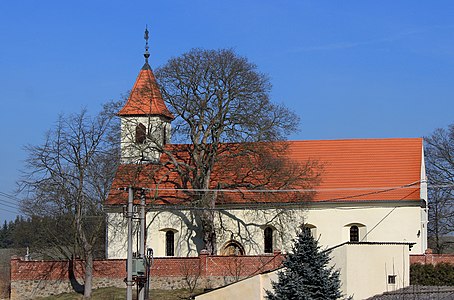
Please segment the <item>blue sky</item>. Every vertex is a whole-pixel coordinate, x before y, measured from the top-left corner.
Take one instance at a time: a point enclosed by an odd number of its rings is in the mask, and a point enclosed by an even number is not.
[[[454,123],[454,1],[275,1],[269,0],[193,1],[43,1],[0,1],[0,78],[2,114],[0,128],[2,143],[0,150],[0,222],[15,217],[15,200],[2,194],[13,194],[26,154],[23,149],[25,145],[42,143],[45,131],[54,125],[59,114],[76,112],[85,107],[95,113],[106,100],[118,98],[131,88],[143,62],[143,33],[146,23],[150,31],[151,64],[154,69],[171,58],[196,47],[211,49],[230,48],[258,65],[260,71],[268,74],[273,85],[272,97],[276,102],[285,104],[301,117],[301,131],[290,139],[330,139],[398,137],[419,137],[429,135],[436,128]]]

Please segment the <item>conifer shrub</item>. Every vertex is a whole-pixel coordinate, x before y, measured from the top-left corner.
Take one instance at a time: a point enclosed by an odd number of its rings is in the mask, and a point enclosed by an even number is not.
[[[300,299],[302,300],[323,299],[339,299],[343,297],[340,288],[341,285],[339,277],[339,271],[328,265],[330,260],[329,251],[321,251],[318,241],[314,239],[308,231],[302,228],[296,239],[291,251],[287,256],[283,264],[284,268],[278,272],[278,282],[272,282],[273,291],[266,291],[268,300]]]

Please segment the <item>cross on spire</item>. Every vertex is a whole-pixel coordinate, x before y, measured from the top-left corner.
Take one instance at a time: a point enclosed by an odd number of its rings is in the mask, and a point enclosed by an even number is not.
[[[149,38],[149,32],[147,28],[147,25],[145,30],[144,37],[144,38],[146,42],[145,47],[145,51],[144,55],[145,59],[145,65],[148,65],[148,58],[150,57],[149,48],[148,42]]]

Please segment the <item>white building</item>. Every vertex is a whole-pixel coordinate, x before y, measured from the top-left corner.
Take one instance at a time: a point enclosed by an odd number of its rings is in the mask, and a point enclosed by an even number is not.
[[[322,245],[329,247],[348,242],[395,242],[414,243],[410,254],[423,254],[427,247],[427,193],[422,138],[397,138],[392,139],[315,140],[311,141],[290,141],[285,155],[293,164],[318,161],[322,166],[319,184],[310,189],[302,188],[302,192],[311,196],[310,201],[295,202],[290,191],[274,193],[274,199],[263,201],[263,194],[242,190],[243,194],[236,192],[220,192],[219,201],[214,211],[217,236],[218,254],[227,255],[234,253],[247,255],[271,252],[275,249],[288,250],[301,223],[317,237]],[[119,113],[121,120],[121,163],[105,206],[108,213],[108,258],[126,258],[126,229],[122,211],[127,199],[127,192],[120,189],[129,186],[145,188],[148,207],[147,220],[147,246],[153,248],[155,256],[196,256],[203,249],[203,245],[197,217],[181,190],[181,180],[172,164],[166,164],[170,158],[159,150],[163,147],[168,151],[175,153],[179,160],[191,163],[186,150],[187,145],[170,145],[171,122],[174,117],[164,103],[151,68],[147,61],[139,74],[126,104]],[[230,180],[227,165],[217,165],[214,178],[220,180]]]
[[[405,287],[409,285],[410,276],[409,271],[409,245],[406,243],[345,243],[333,248],[331,264],[340,270],[341,291],[343,295],[350,296],[354,299],[365,299],[384,292],[394,291]],[[279,269],[274,271],[268,272],[253,276],[227,286],[218,288],[195,297],[196,300],[220,300],[237,299],[260,300],[266,299],[266,290],[272,290],[271,281],[277,282],[278,278],[277,273],[283,269]]]

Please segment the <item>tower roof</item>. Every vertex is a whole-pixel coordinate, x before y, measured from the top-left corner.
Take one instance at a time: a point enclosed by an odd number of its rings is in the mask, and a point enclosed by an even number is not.
[[[160,115],[171,119],[175,118],[170,111],[169,111],[164,102],[154,75],[148,62],[146,62],[140,71],[126,103],[118,114],[119,116],[138,115]]]
[[[145,57],[145,63],[140,72],[133,87],[126,103],[118,114],[119,116],[144,115],[159,115],[171,119],[175,118],[167,108],[163,100],[160,90],[148,61],[150,55],[148,50],[149,48],[148,44],[149,34],[148,30],[146,27],[144,37],[146,41],[144,57]]]

